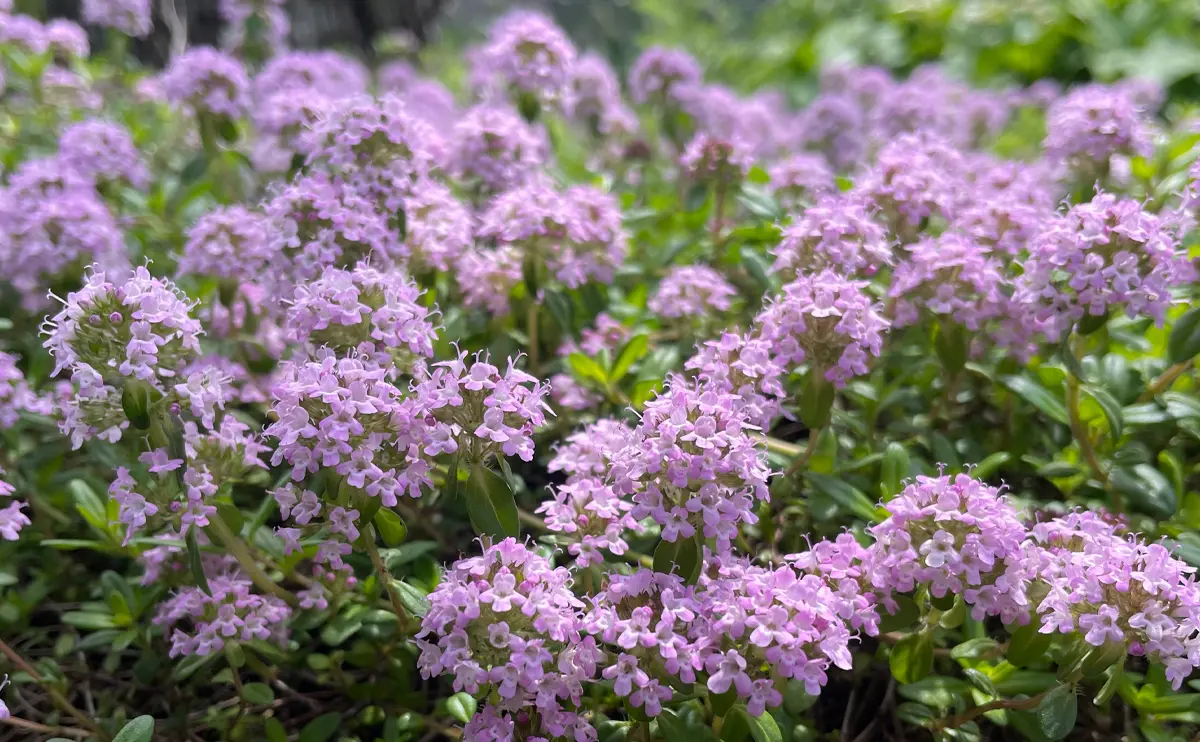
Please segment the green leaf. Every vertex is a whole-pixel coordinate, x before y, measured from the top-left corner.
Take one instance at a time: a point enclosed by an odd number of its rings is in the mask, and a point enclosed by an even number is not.
[[[1092,647],[1084,658],[1080,667],[1085,677],[1096,677],[1105,673],[1115,664],[1119,663],[1123,664],[1126,656],[1125,642],[1111,642]]]
[[[710,694],[710,702],[712,706],[714,716],[725,716],[737,701],[738,697],[736,689],[731,688],[727,691],[719,694]]]
[[[1200,353],[1200,305],[1187,311],[1176,320],[1168,338],[1167,347],[1167,357],[1173,363],[1183,363],[1193,358]]]
[[[244,684],[241,695],[246,702],[257,705],[268,704],[275,700],[275,695],[273,691],[267,684],[260,682],[253,682]]]
[[[805,476],[814,489],[835,501],[842,510],[856,515],[870,522],[879,520],[874,503],[862,492],[841,479],[809,471]]]
[[[181,172],[179,178],[181,186],[190,184],[196,181],[203,176],[207,169],[209,162],[207,157],[204,153],[200,153],[187,163]]]
[[[339,729],[342,725],[342,715],[337,712],[330,712],[317,717],[307,724],[300,732],[298,742],[327,742]]]
[[[150,417],[149,413],[152,403],[152,387],[145,382],[134,379],[127,379],[122,390],[121,404],[123,412],[132,425],[139,430],[147,430],[150,426]]]
[[[189,568],[193,581],[206,595],[212,595],[202,563],[200,551],[197,540],[198,528],[194,526],[189,528],[186,540],[186,546]]]
[[[954,659],[977,659],[986,655],[995,650],[999,645],[995,640],[987,637],[982,637],[971,639],[954,647],[951,651],[951,657]]]
[[[288,736],[286,731],[281,722],[274,717],[269,717],[264,720],[264,731],[267,738],[268,742],[287,742]]]
[[[484,464],[480,463],[472,467],[466,486],[466,501],[471,523],[478,534],[490,536],[498,540],[508,537],[520,537],[519,515],[512,490],[502,477]]]
[[[939,322],[934,339],[935,350],[945,370],[952,376],[961,372],[965,365],[968,356],[970,337],[966,329],[957,324],[950,322]]]
[[[128,722],[113,739],[113,742],[150,742],[155,729],[155,721],[153,717],[148,715],[142,715]]]
[[[582,353],[577,352],[569,355],[568,362],[572,370],[580,379],[593,381],[603,388],[608,385],[608,373],[600,364],[590,357]]]
[[[1077,702],[1073,687],[1066,685],[1059,685],[1048,693],[1038,708],[1038,718],[1040,727],[1044,735],[1051,741],[1064,739],[1075,728],[1077,713]]]
[[[751,716],[748,711],[739,706],[734,709],[734,713],[744,715],[752,738],[757,742],[782,742],[782,733],[775,719],[768,711],[758,716]]]
[[[680,537],[675,541],[660,540],[653,553],[653,571],[668,574],[674,573],[688,584],[694,584],[698,578],[702,564],[703,553],[698,534],[689,537]]]
[[[450,458],[447,468],[447,473],[443,484],[442,497],[448,501],[452,501],[457,497],[459,490],[459,466],[460,454],[456,451]]]
[[[1013,632],[1010,638],[1006,656],[1009,663],[1017,667],[1026,667],[1044,659],[1052,641],[1052,635],[1039,633],[1037,621],[1031,621],[1030,623],[1020,627]]]
[[[215,505],[219,516],[235,535],[240,535],[244,524],[244,517],[239,508],[229,502],[221,501],[217,501]]]
[[[1109,426],[1113,440],[1117,441],[1122,437],[1124,421],[1121,405],[1117,399],[1105,389],[1094,385],[1084,385],[1081,389],[1101,407]]]
[[[217,132],[224,141],[231,143],[237,141],[239,134],[236,122],[228,117],[222,117],[218,123],[217,128]]]
[[[831,418],[831,411],[836,394],[836,390],[831,382],[825,379],[820,369],[812,368],[806,376],[800,397],[800,412],[801,420],[812,430],[817,430],[828,425]]]
[[[387,546],[392,547],[398,546],[404,542],[408,533],[406,525],[400,515],[388,508],[382,508],[375,513],[374,523],[379,532],[382,539]]]
[[[1013,375],[1002,377],[1001,381],[1006,387],[1036,408],[1051,419],[1064,425],[1069,425],[1068,415],[1065,405],[1041,384],[1026,377]]]
[[[626,343],[619,352],[608,377],[608,381],[615,384],[625,377],[631,367],[647,353],[649,345],[649,336],[643,333],[635,336]]]
[[[1124,669],[1123,664],[1114,664],[1106,671],[1107,679],[1093,700],[1094,705],[1101,707],[1106,705],[1114,696],[1120,688],[1124,675]]]
[[[461,723],[466,724],[471,720],[477,709],[477,702],[475,698],[469,694],[464,692],[459,692],[447,699],[446,704],[447,711],[451,716]]]
[[[695,742],[695,738],[689,726],[683,721],[670,709],[664,708],[658,718],[659,730],[667,742]]]
[[[1178,508],[1178,502],[1173,484],[1164,475],[1151,465],[1142,463],[1132,466],[1116,466],[1109,474],[1111,485],[1128,498],[1129,504],[1144,513],[1163,518],[1168,518],[1175,514]]]
[[[921,618],[921,611],[912,598],[904,595],[896,595],[897,612],[889,614],[885,609],[880,611],[880,618],[879,629],[881,633],[887,633],[904,630],[913,626]]]
[[[934,656],[932,639],[924,633],[916,633],[902,638],[893,648],[889,660],[889,664],[893,677],[899,682],[905,684],[914,683],[928,676],[932,669]]]
[[[998,452],[987,457],[975,467],[971,471],[971,475],[975,478],[982,480],[987,478],[993,474],[1001,467],[1008,463],[1012,460],[1012,456],[1007,452]]]
[[[396,590],[402,604],[410,613],[418,617],[423,617],[429,612],[430,604],[425,592],[403,581],[393,580],[393,586]]]
[[[750,728],[747,714],[736,706],[726,714],[719,739],[723,742],[746,742],[750,737]]]
[[[559,327],[563,334],[570,335],[574,332],[574,303],[569,296],[560,291],[552,291],[548,290],[544,292],[545,303],[551,316]]]
[[[882,498],[886,501],[891,499],[903,489],[903,481],[908,475],[911,465],[911,460],[904,446],[895,442],[890,442],[887,447],[881,465],[881,480],[880,487]]]
[[[80,628],[94,630],[115,628],[117,624],[113,621],[113,616],[106,613],[83,611],[69,611],[62,614],[61,620],[66,624]]]

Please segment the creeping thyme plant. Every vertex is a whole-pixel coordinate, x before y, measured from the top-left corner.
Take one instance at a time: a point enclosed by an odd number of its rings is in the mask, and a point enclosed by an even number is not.
[[[1145,79],[1047,88],[962,80],[936,64],[900,72],[827,63],[805,88],[727,88],[684,48],[649,45],[621,72],[533,9],[503,14],[440,82],[437,63],[288,49],[288,13],[276,0],[224,0],[221,47],[186,47],[155,72],[121,51],[155,24],[149,0],[83,0],[80,26],[0,9],[0,666],[0,738],[119,740],[716,742],[836,740],[1195,740],[1200,722],[1200,453],[1198,235],[1200,118]]]

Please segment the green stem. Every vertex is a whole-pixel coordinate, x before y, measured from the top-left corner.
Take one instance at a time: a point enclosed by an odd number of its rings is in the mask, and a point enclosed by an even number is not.
[[[1168,388],[1183,374],[1192,366],[1193,361],[1189,360],[1172,365],[1153,381],[1144,393],[1137,400],[1138,404],[1151,401]]]
[[[383,583],[388,594],[391,605],[402,630],[406,629],[408,622],[408,615],[393,584],[393,580],[377,549],[375,542],[375,532],[372,525],[366,524],[363,536],[369,556],[379,579]]]
[[[234,533],[219,516],[211,519],[207,531],[212,535],[216,535],[218,539],[238,562],[241,568],[258,588],[279,598],[293,608],[299,607],[299,601],[296,596],[279,585],[263,571],[242,539]]]
[[[52,683],[48,681],[30,664],[18,653],[2,640],[0,640],[0,653],[4,654],[15,666],[27,674],[47,692],[55,706],[77,720],[103,742],[108,742],[112,739],[97,723],[72,704]]]
[[[798,458],[796,458],[786,471],[785,476],[789,476],[793,474],[806,464],[813,454],[817,445],[818,439],[821,433],[821,429],[817,428],[809,430],[809,437],[807,445]]]
[[[1068,372],[1066,402],[1070,430],[1084,458],[1093,474],[1101,484],[1108,488],[1109,477],[1098,460],[1090,437],[1080,415],[1080,381],[1074,374]],[[1118,513],[1122,510],[1121,498],[1119,493],[1110,488],[1113,510]],[[1078,360],[1080,355],[1082,337],[1073,342],[1072,351]]]
[[[526,319],[529,350],[529,371],[531,375],[537,376],[539,363],[538,304],[535,297],[530,296]]]
[[[1041,704],[1048,691],[1044,691],[1030,698],[1020,700],[1000,699],[983,704],[956,715],[934,722],[931,729],[935,732],[957,728],[993,710],[1028,710],[1036,708]]]

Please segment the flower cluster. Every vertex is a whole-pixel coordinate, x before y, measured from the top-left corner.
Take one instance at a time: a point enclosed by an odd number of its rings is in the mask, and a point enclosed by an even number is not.
[[[1153,129],[1147,118],[1127,90],[1119,87],[1094,84],[1076,88],[1054,102],[1048,109],[1044,147],[1048,158],[1065,166],[1087,186],[1108,175],[1114,155],[1147,156],[1153,152]]]
[[[467,110],[455,125],[451,134],[452,142],[450,169],[458,178],[475,183],[484,191],[498,192],[517,186],[546,161],[546,145],[543,133],[526,122],[511,108],[492,103],[478,104]]]
[[[287,636],[286,623],[291,614],[290,608],[277,597],[253,593],[250,580],[235,570],[208,578],[209,592],[196,587],[188,587],[171,596],[161,607],[154,621],[170,634],[170,656],[205,656],[222,651],[227,644],[257,640],[284,644]]]
[[[83,0],[81,9],[83,21],[88,24],[109,27],[136,38],[148,36],[153,29],[152,12],[150,0]]]
[[[214,116],[238,119],[249,107],[249,90],[250,82],[244,67],[237,59],[209,47],[196,47],[181,54],[173,59],[162,75],[161,82],[166,99],[174,105],[185,107],[198,116]]]
[[[1146,315],[1161,323],[1172,300],[1170,289],[1196,280],[1196,269],[1180,251],[1178,236],[1161,218],[1145,209],[1143,204],[1108,193],[1098,193],[1093,200],[1075,205],[1052,221],[1031,243],[1023,274],[1017,280],[1013,302],[1028,308],[1049,340],[1056,341],[1086,317],[1102,317],[1111,312],[1123,310],[1128,316]]]
[[[884,229],[872,219],[866,208],[856,201],[843,197],[825,196],[806,208],[784,229],[782,239],[774,251],[776,258],[772,270],[779,273],[786,280],[793,280],[798,276],[830,269],[847,276],[869,277],[892,262],[892,252]]]
[[[657,291],[647,304],[649,309],[664,318],[676,319],[704,317],[716,312],[724,312],[730,309],[737,294],[735,287],[716,270],[706,265],[698,264],[687,266],[678,266],[671,268],[661,281]]]
[[[487,45],[482,49],[477,63],[482,66],[481,75],[505,91],[529,95],[543,104],[558,105],[567,94],[570,78],[576,55],[574,46],[557,25],[540,13],[522,10],[512,12],[498,20],[492,27]]]
[[[647,403],[633,436],[621,450],[612,455],[610,479],[617,493],[631,496],[635,506],[631,514],[638,520],[650,517],[662,527],[663,538],[671,542],[698,536],[715,540],[719,550],[728,551],[741,523],[756,523],[755,502],[769,498],[766,484],[769,473],[763,453],[750,435],[754,428],[740,404],[740,398],[716,385],[700,386],[675,376],[657,398]]]
[[[908,247],[907,253],[894,270],[888,295],[896,302],[894,320],[897,327],[916,323],[922,309],[943,321],[961,326],[974,331],[1006,311],[1007,298],[1002,292],[1005,281],[998,261],[977,245],[960,235],[950,231],[937,238],[926,238]]]
[[[1000,615],[1005,622],[1026,622],[1031,604],[1026,591],[1033,575],[1024,548],[1026,530],[1017,513],[996,488],[990,487],[964,474],[934,477],[921,476],[885,505],[890,517],[870,530],[876,540],[867,562],[872,587],[881,592],[886,605],[891,594],[912,592],[917,586],[927,586],[932,596],[961,595],[976,619]]]
[[[642,53],[631,68],[628,77],[628,84],[633,100],[638,103],[644,103],[652,101],[662,104],[673,102],[678,91],[696,84],[700,81],[702,73],[698,62],[689,54],[683,50],[652,47]]]
[[[531,461],[534,453],[533,431],[545,422],[547,387],[536,378],[516,368],[514,359],[509,359],[507,370],[503,373],[484,356],[477,355],[471,363],[467,363],[468,352],[462,351],[455,359],[438,363],[417,379],[414,388],[416,404],[436,421],[429,434],[432,442],[425,449],[431,454],[457,452],[461,460],[470,464],[482,463],[493,456],[518,456],[525,461]]]
[[[254,280],[260,276],[273,256],[267,221],[263,215],[239,205],[215,208],[201,216],[188,231],[186,241],[177,268],[179,274],[209,276],[233,280]]]
[[[403,273],[379,271],[366,264],[360,264],[351,270],[328,267],[316,281],[298,286],[288,313],[285,329],[297,340],[319,346],[326,346],[342,354],[355,350],[364,357],[385,353],[401,368],[408,368],[416,358],[432,358],[437,335],[430,310],[420,303],[423,292]]]
[[[870,356],[879,356],[882,351],[883,336],[891,324],[881,313],[881,309],[865,292],[866,282],[848,280],[829,270],[809,276],[803,275],[784,287],[782,293],[766,306],[756,320],[761,338],[769,342],[777,363],[789,371],[795,366],[807,362],[812,370],[837,386],[844,386],[850,378],[868,373],[867,362]]]
[[[140,153],[136,147],[127,128],[114,122],[97,119],[93,119],[70,125],[64,129],[59,139],[59,159],[65,169],[97,183],[123,182],[135,187],[144,188],[149,181],[149,175]]]
[[[751,335],[726,332],[719,339],[706,341],[686,363],[686,368],[695,372],[699,383],[737,396],[748,420],[761,430],[769,430],[773,421],[782,414],[782,404],[787,395],[782,383],[784,371],[773,358],[771,345],[763,339]]]
[[[14,541],[18,539],[20,531],[31,523],[30,519],[22,512],[25,504],[12,499],[7,505],[0,509],[0,538],[9,541]],[[0,478],[0,498],[10,498],[15,492],[15,488],[4,479]],[[0,466],[0,477],[5,476],[6,472]]]

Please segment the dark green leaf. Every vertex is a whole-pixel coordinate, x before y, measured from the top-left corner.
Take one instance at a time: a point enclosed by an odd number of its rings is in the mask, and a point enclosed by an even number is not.
[[[135,718],[127,723],[113,739],[113,742],[150,742],[154,733],[155,725],[154,717],[147,715],[143,715]]]
[[[1092,398],[1101,408],[1106,418],[1111,432],[1111,436],[1114,441],[1118,441],[1123,433],[1124,420],[1121,406],[1117,399],[1106,390],[1094,385],[1083,385],[1082,390]]]
[[[1109,474],[1111,486],[1128,498],[1130,504],[1140,511],[1155,516],[1165,518],[1173,516],[1179,507],[1174,487],[1170,481],[1154,467],[1148,464],[1138,464],[1134,466],[1116,466]]]
[[[1007,661],[1017,667],[1026,667],[1044,659],[1052,641],[1052,635],[1039,633],[1037,621],[1033,621],[1016,629],[1011,636],[1006,654]]]
[[[235,535],[240,535],[244,524],[244,517],[239,508],[229,502],[223,501],[217,501],[215,505],[219,516]]]
[[[264,720],[264,729],[268,742],[288,742],[288,735],[282,724],[274,717],[269,717]]]
[[[649,336],[643,333],[633,337],[623,346],[618,354],[607,380],[615,384],[625,377],[632,365],[645,356],[649,346]]]
[[[970,336],[965,328],[953,322],[940,322],[937,328],[934,340],[935,349],[943,366],[950,376],[956,375],[964,368],[968,355]]]
[[[426,616],[430,607],[430,603],[425,593],[418,588],[405,582],[393,580],[393,586],[396,590],[402,604],[410,613],[418,617]]]
[[[863,493],[843,480],[814,472],[808,472],[805,476],[814,489],[834,500],[843,511],[854,514],[870,522],[878,521],[878,515],[874,503]]]
[[[81,628],[94,630],[101,629],[110,629],[116,626],[112,615],[105,613],[82,611],[69,611],[62,614],[63,623]]]
[[[710,702],[712,706],[714,716],[726,716],[738,698],[736,689],[732,688],[723,693],[710,695]]]
[[[275,695],[271,688],[267,684],[260,682],[245,683],[242,689],[242,697],[246,702],[257,705],[268,704],[274,701]]]
[[[900,443],[890,442],[887,447],[881,465],[881,481],[880,486],[881,494],[884,500],[889,500],[901,491],[903,487],[903,480],[908,476],[911,465],[911,461],[906,449]]]
[[[574,331],[574,303],[569,296],[562,292],[547,290],[544,294],[545,303],[552,317],[564,335],[572,335]]]
[[[583,353],[575,352],[568,357],[568,362],[573,372],[582,380],[590,380],[602,387],[608,386],[608,372],[596,361]]]
[[[752,738],[757,742],[782,742],[782,733],[773,716],[768,712],[755,716],[750,715],[748,711],[739,706],[732,710],[734,714],[744,715]]]
[[[473,526],[478,534],[491,536],[498,540],[508,537],[520,537],[519,515],[512,490],[502,477],[483,463],[473,465],[465,488],[468,511]]]
[[[451,455],[450,460],[447,466],[447,473],[443,484],[442,497],[448,501],[452,501],[457,497],[459,490],[459,463],[460,457],[458,452]]]
[[[898,682],[906,684],[916,682],[929,675],[932,669],[934,655],[932,640],[929,636],[923,633],[916,633],[905,637],[898,641],[892,649],[889,664],[893,676]]]
[[[446,704],[447,712],[458,721],[464,724],[468,723],[475,713],[477,709],[477,702],[475,698],[469,694],[464,692],[459,692],[447,699]]]
[[[1070,424],[1065,404],[1039,383],[1023,376],[1004,376],[1001,380],[1006,387],[1036,408],[1051,419],[1064,425]]]
[[[198,529],[194,526],[188,529],[186,541],[189,569],[194,583],[207,595],[212,595],[204,570],[197,538]]]
[[[910,597],[898,594],[895,598],[897,605],[897,612],[889,614],[885,609],[880,609],[880,618],[879,629],[881,633],[887,633],[904,630],[913,626],[921,617],[920,609]]]
[[[306,725],[300,732],[298,742],[327,742],[339,729],[342,725],[342,715],[337,712],[330,712],[317,717]]]
[[[1073,687],[1066,685],[1060,685],[1048,693],[1038,708],[1038,717],[1041,730],[1049,740],[1062,740],[1075,728],[1077,713],[1077,702]]]
[[[1169,360],[1173,363],[1183,363],[1193,358],[1200,353],[1200,307],[1193,307],[1178,318],[1175,322],[1168,339],[1167,347]]]
[[[802,421],[813,431],[829,425],[833,403],[836,395],[836,390],[833,385],[825,379],[820,369],[815,368],[810,370],[806,377],[800,396],[800,411]]]
[[[204,175],[208,167],[208,157],[203,153],[199,153],[191,160],[187,164],[181,172],[179,178],[181,185],[187,185],[192,183]]]
[[[1080,667],[1085,677],[1094,677],[1104,674],[1115,664],[1119,663],[1123,664],[1126,656],[1126,648],[1124,642],[1110,642],[1097,647],[1092,647],[1084,658]]]
[[[679,536],[675,542],[661,540],[653,552],[653,571],[668,574],[675,573],[688,584],[694,584],[698,578],[702,564],[703,551],[697,533],[690,537]]]
[[[125,381],[121,399],[122,410],[127,418],[134,427],[140,430],[147,430],[150,426],[150,415],[152,387],[148,384],[139,380],[131,379]]]
[[[951,651],[951,657],[955,659],[976,659],[984,656],[992,652],[1000,645],[993,639],[985,637],[972,639],[967,641],[954,647]]]
[[[971,475],[978,479],[983,480],[996,473],[998,469],[1011,461],[1013,457],[1007,452],[999,452],[994,454],[990,455],[971,470]]]
[[[398,546],[404,542],[408,533],[406,525],[401,516],[388,508],[382,508],[375,513],[374,522],[379,532],[382,539],[387,546],[392,547]]]

